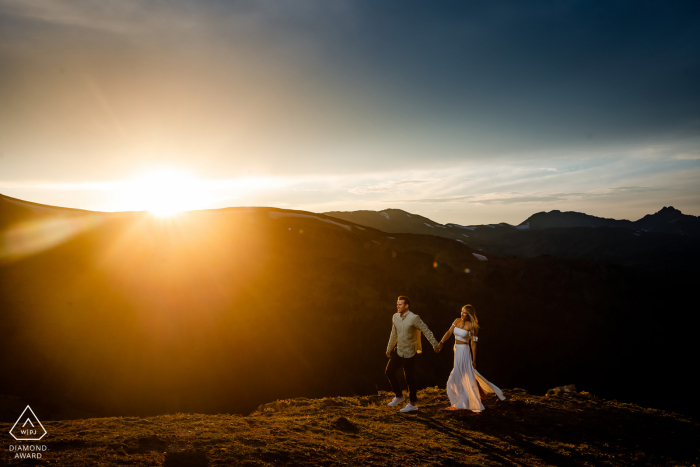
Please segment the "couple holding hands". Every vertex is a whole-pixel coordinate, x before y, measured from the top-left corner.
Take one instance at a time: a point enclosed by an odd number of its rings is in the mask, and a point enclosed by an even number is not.
[[[405,296],[399,296],[397,302],[397,312],[392,319],[393,326],[386,353],[390,359],[385,372],[396,397],[388,405],[394,407],[405,400],[396,375],[397,370],[403,367],[409,391],[409,402],[400,412],[408,412],[417,410],[417,391],[415,377],[415,366],[416,354],[422,351],[420,334],[423,333],[433,346],[435,352],[439,352],[453,333],[455,337],[454,356],[454,366],[447,383],[447,393],[453,410],[462,409],[480,412],[484,409],[480,394],[495,393],[501,400],[505,400],[501,390],[481,376],[475,368],[476,346],[479,326],[474,307],[466,304],[461,311],[461,317],[455,320],[439,343],[420,317],[409,310],[411,300]]]

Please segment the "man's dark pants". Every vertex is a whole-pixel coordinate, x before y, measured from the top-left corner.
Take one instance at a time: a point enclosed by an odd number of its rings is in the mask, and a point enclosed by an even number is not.
[[[403,367],[405,376],[408,386],[410,396],[409,397],[410,402],[414,405],[417,401],[417,392],[415,376],[415,363],[417,354],[409,358],[405,358],[398,356],[396,348],[393,349],[390,360],[386,368],[385,373],[391,385],[393,391],[397,397],[403,397],[403,395],[396,373],[399,368]]]

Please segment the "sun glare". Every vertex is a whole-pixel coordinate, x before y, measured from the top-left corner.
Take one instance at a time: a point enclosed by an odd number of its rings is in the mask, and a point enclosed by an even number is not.
[[[203,194],[197,187],[197,181],[188,173],[181,171],[169,169],[162,169],[144,174],[136,178],[133,182],[129,183],[127,190],[130,203],[159,217],[171,216],[186,210],[196,209],[203,204]]]
[[[228,179],[197,179],[190,173],[184,170],[169,168],[162,168],[142,173],[128,180],[111,183],[105,186],[113,192],[113,199],[111,210],[120,211],[147,211],[158,217],[172,216],[181,212],[211,208],[215,206],[221,206],[223,201],[229,203],[233,200],[242,200],[251,201],[251,196],[262,193],[278,192],[292,183],[289,179],[283,179],[272,177],[247,177]]]

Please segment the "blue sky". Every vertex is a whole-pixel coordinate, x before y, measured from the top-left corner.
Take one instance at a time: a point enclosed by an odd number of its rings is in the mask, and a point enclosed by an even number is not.
[[[520,222],[534,212],[553,209],[582,211],[601,216],[635,219],[669,204],[695,216],[700,213],[700,9],[698,2],[557,2],[271,1],[244,2],[0,0],[0,193],[42,203],[98,210],[141,209],[138,198],[124,193],[141,174],[167,169],[189,174],[180,191],[192,192],[192,208],[246,205],[268,205],[315,211],[399,208],[448,223]]]

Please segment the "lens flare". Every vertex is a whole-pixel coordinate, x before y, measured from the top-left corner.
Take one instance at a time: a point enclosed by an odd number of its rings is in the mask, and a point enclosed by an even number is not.
[[[44,251],[60,244],[80,233],[101,223],[103,217],[93,214],[86,214],[77,216],[63,217],[42,218],[12,226],[0,234],[0,261],[12,260]]]

